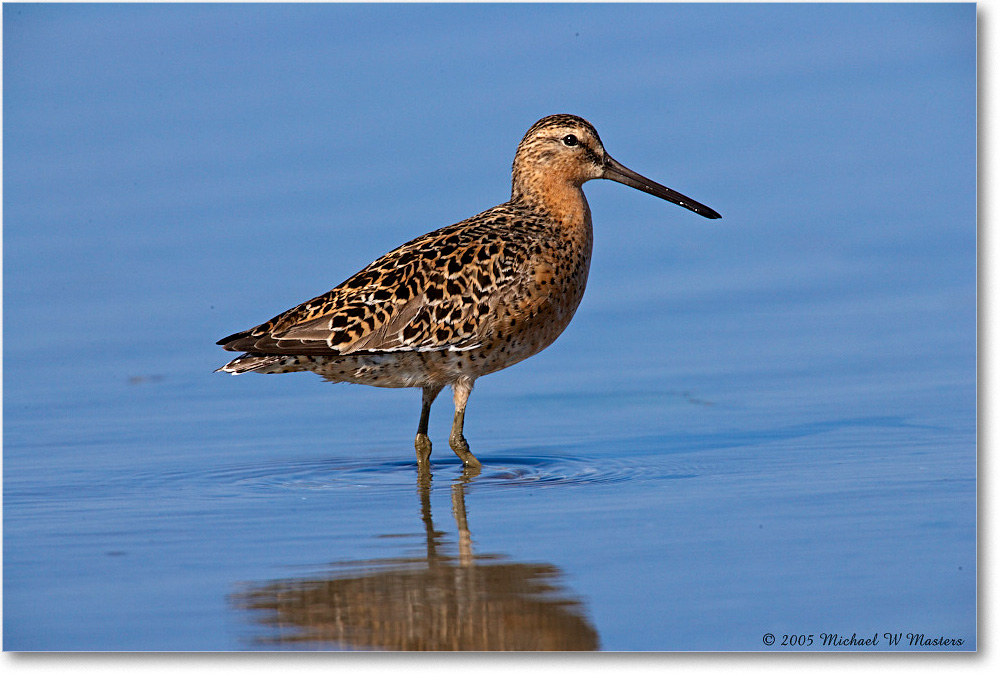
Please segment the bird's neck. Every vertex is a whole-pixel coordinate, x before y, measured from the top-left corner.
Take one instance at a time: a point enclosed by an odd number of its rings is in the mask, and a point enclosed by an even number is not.
[[[589,206],[581,186],[573,184],[558,176],[540,174],[533,177],[531,181],[515,182],[512,192],[512,201],[525,204],[536,210],[545,212],[551,221],[569,230],[590,228],[591,219]]]

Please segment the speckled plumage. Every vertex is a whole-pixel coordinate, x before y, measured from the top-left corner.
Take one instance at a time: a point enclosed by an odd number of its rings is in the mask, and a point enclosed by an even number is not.
[[[386,387],[422,387],[424,402],[416,443],[419,465],[426,470],[431,449],[426,432],[430,404],[446,384],[455,388],[456,417],[450,444],[468,468],[480,466],[462,435],[465,404],[475,379],[521,361],[549,346],[571,321],[586,288],[593,241],[590,209],[580,186],[589,179],[609,178],[660,196],[708,217],[720,217],[714,211],[627,170],[607,155],[595,130],[587,121],[569,114],[545,117],[530,128],[519,145],[514,159],[511,200],[470,218],[411,240],[369,265],[332,290],[287,311],[262,324],[218,341],[226,350],[247,352],[218,370],[232,373],[313,371],[327,379]]]

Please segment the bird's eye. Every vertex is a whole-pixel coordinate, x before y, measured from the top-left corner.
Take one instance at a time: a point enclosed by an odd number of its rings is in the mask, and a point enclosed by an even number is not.
[[[578,145],[579,142],[576,136],[572,134],[569,134],[562,138],[562,141],[565,145],[570,147]]]

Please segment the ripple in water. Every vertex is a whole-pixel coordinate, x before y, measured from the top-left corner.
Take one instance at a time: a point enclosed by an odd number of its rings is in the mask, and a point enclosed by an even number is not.
[[[346,489],[412,490],[417,483],[416,460],[347,460],[331,459],[297,462],[273,462],[249,465],[234,465],[201,471],[184,471],[145,477],[144,484],[156,483],[163,487],[205,487],[249,493]],[[544,455],[531,457],[517,456],[483,457],[484,467],[479,475],[467,478],[467,484],[477,490],[492,487],[535,486],[565,486],[683,479],[695,477],[705,472],[705,467],[681,463],[670,457],[614,458]],[[434,482],[462,479],[461,466],[450,457],[430,464]]]

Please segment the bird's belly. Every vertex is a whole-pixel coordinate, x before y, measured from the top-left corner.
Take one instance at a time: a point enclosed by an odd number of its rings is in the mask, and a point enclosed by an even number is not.
[[[390,388],[440,386],[447,385],[464,378],[473,380],[481,376],[498,371],[532,356],[551,344],[562,330],[519,336],[516,334],[485,346],[465,350],[413,351],[334,357],[297,357],[296,369],[313,371],[331,382],[345,382]]]
[[[474,379],[513,365],[545,349],[561,334],[568,324],[575,309],[575,305],[561,308],[551,307],[544,309],[530,319],[511,317],[501,325],[496,326],[479,346],[462,350],[406,351],[340,356],[298,356],[293,368],[286,367],[271,372],[287,372],[291,370],[309,370],[333,382],[348,382],[389,388],[437,386],[447,385],[464,378]]]
[[[334,357],[313,357],[313,363],[305,367],[332,382],[346,382],[392,388],[433,386],[453,383],[464,375],[474,377],[478,376],[469,369],[470,355],[462,352],[432,351],[401,351],[376,354],[365,354]]]

